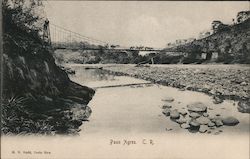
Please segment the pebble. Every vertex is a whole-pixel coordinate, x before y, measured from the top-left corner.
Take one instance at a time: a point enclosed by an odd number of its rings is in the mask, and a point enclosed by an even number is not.
[[[221,133],[219,132],[215,132],[214,135],[219,135]]]
[[[174,129],[170,128],[168,128],[170,129],[166,128],[166,131],[170,131]]]

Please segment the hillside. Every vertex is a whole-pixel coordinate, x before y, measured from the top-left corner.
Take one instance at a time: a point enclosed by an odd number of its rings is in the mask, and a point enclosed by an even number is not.
[[[214,61],[212,62],[231,63],[250,63],[250,47],[249,43],[250,39],[250,18],[242,23],[233,25],[228,27],[213,34],[205,38],[188,43],[184,45],[180,45],[176,47],[165,49],[164,52],[173,51],[183,52],[189,54],[181,61],[184,63],[205,62],[209,62]],[[203,52],[207,55],[205,58],[200,57]],[[212,54],[217,54],[215,58],[211,58]]]
[[[1,133],[6,134],[34,133],[47,134],[70,133],[75,133],[78,129],[82,122],[85,114],[88,117],[91,112],[90,108],[87,105],[95,93],[93,89],[80,85],[71,81],[65,72],[58,67],[55,63],[55,60],[52,55],[52,50],[50,46],[44,43],[38,32],[32,24],[38,20],[42,20],[32,14],[32,12],[24,11],[22,5],[16,8],[11,7],[10,5],[4,4],[3,7],[3,67],[4,71],[3,76],[3,97],[1,97],[2,116],[1,125]],[[76,115],[82,112],[82,116]],[[17,19],[14,17],[20,17]],[[73,110],[79,110],[77,112]]]

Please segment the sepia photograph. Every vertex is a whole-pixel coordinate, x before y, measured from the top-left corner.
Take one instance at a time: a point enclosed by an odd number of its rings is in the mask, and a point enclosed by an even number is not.
[[[5,159],[212,159],[249,159],[250,153],[250,1],[103,1],[59,0],[1,0],[1,68],[0,86],[1,98],[1,154],[0,158]]]

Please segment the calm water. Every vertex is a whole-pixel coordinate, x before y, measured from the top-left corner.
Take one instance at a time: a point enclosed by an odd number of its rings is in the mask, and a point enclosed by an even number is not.
[[[95,95],[89,105],[93,111],[89,121],[84,123],[81,127],[80,136],[27,137],[5,137],[1,138],[2,151],[4,155],[3,158],[26,158],[31,156],[24,154],[12,154],[12,150],[27,151],[50,151],[51,155],[36,155],[35,158],[59,158],[63,159],[74,158],[97,159],[103,158],[110,159],[116,159],[127,157],[125,158],[144,159],[155,158],[159,159],[164,157],[167,158],[190,159],[209,159],[213,158],[224,159],[249,159],[249,115],[245,114],[239,113],[233,101],[225,101],[221,104],[215,105],[212,102],[211,97],[201,93],[188,91],[180,91],[174,88],[156,85],[145,85],[105,88],[98,88]],[[179,125],[164,116],[161,112],[161,106],[165,103],[161,100],[167,97],[173,97],[175,100],[171,105],[176,109],[186,108],[187,104],[194,101],[200,101],[206,103],[211,110],[208,110],[211,116],[219,112],[222,116],[227,115],[235,116],[241,122],[237,126],[229,127],[223,126],[218,129],[224,131],[218,135],[208,134],[194,133],[190,133],[186,130],[180,128]],[[117,85],[132,83],[145,83],[146,81],[128,77],[118,77],[105,74],[100,70],[85,70],[83,65],[76,65],[71,67],[76,70],[76,75],[71,77],[71,79],[81,84],[94,87]],[[124,140],[137,142],[136,144],[130,145],[123,144]],[[111,140],[121,141],[121,144],[114,145],[110,145]],[[154,144],[148,144],[151,139]],[[173,130],[166,132],[166,128]],[[147,144],[142,143],[145,139]]]
[[[141,83],[150,83],[149,81],[123,76],[106,75],[102,70],[96,69],[86,70],[83,65],[75,65],[71,66],[76,72],[75,76],[71,76],[71,79],[79,84],[86,85],[93,88],[104,86],[112,86],[128,84],[137,84],[139,85],[134,86],[103,88],[96,89],[96,93],[89,105],[93,111],[88,123],[83,123],[81,134],[141,134],[177,133],[189,134],[186,129],[181,129],[179,125],[163,115],[161,107],[165,102],[161,100],[167,97],[172,97],[176,100],[171,104],[175,110],[186,109],[186,105],[192,102],[204,102],[208,107],[208,113],[212,117],[219,113],[222,117],[233,116],[237,118],[241,123],[233,127],[224,126],[214,130],[211,130],[213,134],[220,130],[224,132],[220,134],[236,134],[241,133],[245,134],[249,133],[249,115],[238,112],[236,102],[227,100],[220,104],[213,104],[213,101],[211,97],[201,93],[189,91],[179,91],[178,89],[154,84],[140,84]],[[173,129],[170,131],[166,131],[166,129]]]

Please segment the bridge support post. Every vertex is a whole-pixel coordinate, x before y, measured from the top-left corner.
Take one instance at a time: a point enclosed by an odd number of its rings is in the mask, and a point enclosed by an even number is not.
[[[151,63],[154,64],[154,58],[151,58]]]

